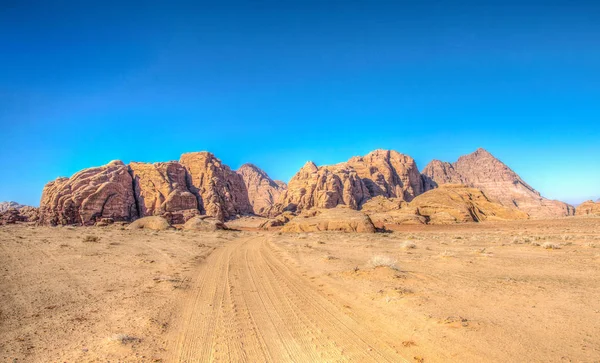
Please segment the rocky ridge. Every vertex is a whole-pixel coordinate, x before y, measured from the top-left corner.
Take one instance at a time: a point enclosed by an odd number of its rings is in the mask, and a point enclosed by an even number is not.
[[[426,190],[434,189],[443,184],[460,184],[479,189],[485,193],[487,197],[500,203],[505,206],[514,207],[525,212],[532,218],[536,219],[569,216],[574,214],[574,208],[566,203],[544,198],[534,189],[526,183],[511,169],[484,149],[480,148],[473,153],[460,157],[454,164],[435,160],[426,166],[422,172],[424,184]]]
[[[251,164],[245,164],[235,172],[208,151],[183,154],[179,161],[152,164],[133,162],[127,165],[117,160],[104,166],[86,169],[77,173],[70,178],[59,178],[44,186],[39,211],[40,223],[52,225],[78,224],[89,225],[111,221],[129,221],[148,216],[162,216],[171,224],[181,224],[198,215],[206,215],[222,221],[253,215],[265,217],[273,226],[287,222],[291,215],[314,209],[329,209],[341,206],[373,215],[380,213],[394,214],[399,223],[427,223],[441,219],[441,212],[427,212],[435,209],[431,198],[438,198],[461,212],[448,212],[448,221],[462,222],[470,220],[480,220],[504,212],[488,203],[497,203],[511,211],[506,218],[522,218],[522,214],[513,211],[520,210],[532,218],[542,218],[573,215],[573,208],[565,203],[545,199],[507,166],[482,148],[451,163],[432,161],[420,174],[414,159],[392,150],[376,150],[364,156],[356,156],[340,164],[319,166],[309,161],[292,177],[288,184],[273,180],[262,170]],[[455,189],[436,192],[443,184],[457,184],[478,190]],[[428,201],[428,207],[417,204],[424,200]],[[286,218],[281,221],[274,218],[284,214]],[[485,199],[486,207],[481,209]]]

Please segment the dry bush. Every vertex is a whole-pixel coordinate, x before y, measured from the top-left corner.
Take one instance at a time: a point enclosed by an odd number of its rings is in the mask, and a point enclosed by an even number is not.
[[[558,244],[557,244],[549,242],[546,242],[541,246],[545,249],[559,249],[562,247]]]
[[[125,334],[117,334],[113,336],[112,335],[111,340],[119,342],[122,344],[134,343],[138,343],[141,342],[141,339],[136,337]]]
[[[88,236],[83,237],[83,242],[99,242],[100,238],[96,236],[90,235],[86,235]]]
[[[388,267],[394,270],[399,270],[398,266],[396,264],[396,260],[389,256],[381,255],[376,255],[371,258],[369,262],[370,265],[375,268],[376,267]]]

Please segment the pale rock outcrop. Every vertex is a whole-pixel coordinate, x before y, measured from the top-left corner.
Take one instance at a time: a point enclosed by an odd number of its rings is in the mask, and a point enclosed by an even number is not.
[[[599,215],[600,217],[600,200],[599,200],[595,202],[591,200],[584,202],[577,207],[576,210],[576,214],[577,216],[586,215]]]
[[[251,214],[253,210],[248,197],[248,192],[242,176],[231,170],[228,166],[224,164],[212,154],[207,152],[196,152],[192,153],[183,154],[180,159],[180,164],[184,166],[188,172],[188,180],[187,184],[190,191],[198,197],[200,211],[208,215],[216,218],[222,221],[238,215]]]
[[[357,156],[352,158],[343,164],[353,168],[363,181],[367,188],[371,197],[382,196],[389,198],[398,198],[405,201],[410,201],[415,197],[424,191],[421,175],[413,158],[393,150],[375,150],[364,156]]]
[[[165,218],[158,216],[147,216],[149,217],[144,217],[136,220],[127,226],[127,229],[131,230],[140,229],[147,229],[159,231],[171,229],[172,227]]]
[[[428,220],[428,224],[462,223],[467,222],[479,222],[487,220],[502,220],[527,219],[527,214],[513,207],[511,208],[491,200],[480,190],[462,185],[447,184],[425,193],[414,199],[410,204],[410,208],[416,211],[416,215],[425,216]]]
[[[86,169],[77,173],[70,178],[59,178],[44,187],[40,204],[40,221],[44,224],[56,225],[75,224],[92,225],[101,218],[111,218],[117,221],[129,221],[136,218],[138,214],[133,189],[133,182],[128,167],[120,161],[114,161],[104,166]]]
[[[292,219],[280,229],[283,232],[306,232],[329,231],[356,232],[363,233],[375,233],[375,228],[369,217],[363,213],[359,211],[351,209],[346,206],[339,206],[335,208],[323,209],[317,209],[304,212]]]
[[[176,162],[157,163],[153,164],[133,162],[129,164],[134,184],[134,190],[138,203],[138,212],[139,216],[143,216],[162,215],[168,212],[175,212],[185,210],[194,210],[198,209],[198,202],[197,197],[188,190],[186,178],[187,174],[186,169],[180,164]]]
[[[498,201],[505,206],[517,208],[527,213],[531,219],[552,218],[573,215],[575,211],[573,207],[565,203],[544,198],[539,193],[526,183],[511,169],[484,149],[479,149],[471,154],[460,157],[457,162],[451,164],[435,161],[429,164],[423,171],[426,188],[430,188],[433,185],[440,185],[448,183],[459,183],[479,189],[489,198]]]
[[[398,198],[387,198],[381,195],[372,198],[367,201],[362,205],[361,210],[364,213],[369,215],[375,213],[387,212],[400,209],[404,207],[408,206],[409,203],[402,200]]]
[[[412,224],[449,224],[471,222],[479,222],[487,220],[502,220],[527,219],[527,214],[513,207],[507,207],[497,202],[491,200],[480,190],[457,184],[444,184],[437,188],[426,192],[416,197],[412,202],[402,205],[400,209],[391,209],[387,211],[374,209],[373,213],[367,213],[377,228],[393,229],[393,225]]]
[[[215,218],[207,216],[197,216],[188,220],[183,226],[183,230],[194,231],[211,232],[219,230],[223,230],[228,229],[223,222]]]
[[[313,162],[307,162],[300,170],[290,181],[287,189],[281,196],[279,204],[282,206],[282,210],[295,210],[299,211],[312,208],[333,208],[339,205],[345,205],[353,209],[358,209],[363,202],[371,197],[365,185],[354,169],[343,164],[328,166],[317,167]]]
[[[264,171],[252,164],[244,164],[236,171],[242,178],[246,187],[249,201],[252,207],[254,214],[264,216],[269,216],[272,207],[278,200],[281,194],[285,191],[286,187],[284,182],[272,180]]]

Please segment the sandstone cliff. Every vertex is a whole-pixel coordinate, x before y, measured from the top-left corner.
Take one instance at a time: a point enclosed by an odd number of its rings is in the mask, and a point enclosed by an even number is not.
[[[280,204],[285,209],[298,211],[315,207],[318,208],[332,208],[338,205],[345,205],[353,209],[358,209],[363,202],[370,198],[368,190],[362,180],[354,169],[342,163],[337,165],[317,167],[313,162],[307,162],[293,178],[289,181],[287,190],[281,195]]]
[[[40,219],[42,223],[52,225],[63,224],[74,224],[93,225],[97,219],[106,218],[111,218],[116,221],[128,221],[136,218],[138,214],[133,189],[133,181],[129,172],[129,168],[120,161],[114,161],[104,166],[86,169],[77,173],[70,178],[59,178],[44,187],[40,204]]]
[[[216,218],[222,221],[240,214],[251,214],[253,210],[248,197],[248,192],[242,176],[231,170],[228,166],[224,164],[212,154],[207,152],[197,152],[184,154],[180,157],[180,164],[186,168],[188,173],[188,184],[190,191],[198,197],[200,211],[208,215]]]
[[[532,218],[550,218],[573,215],[575,211],[573,207],[565,203],[544,198],[534,189],[526,183],[511,169],[484,149],[480,149],[471,154],[460,157],[457,162],[451,164],[438,161],[431,162],[423,171],[423,177],[425,188],[429,190],[442,184],[453,183],[458,183],[473,187],[481,190],[490,198],[498,201],[505,206],[514,207],[525,212]]]
[[[363,181],[367,188],[371,197],[382,196],[389,198],[398,198],[402,200],[409,201],[424,192],[422,179],[414,159],[409,156],[405,155],[393,150],[376,150],[364,156],[353,157],[344,164],[354,169],[358,175]]]
[[[150,164],[144,163],[132,162],[129,165],[133,179],[134,187],[134,191],[137,198],[137,207],[139,216],[145,216],[162,215],[168,212],[173,212],[191,209],[198,209],[198,200],[196,196],[189,191],[186,182],[187,171],[180,163],[173,162]]]
[[[268,216],[273,205],[278,201],[280,196],[286,189],[286,184],[280,181],[273,181],[263,170],[252,164],[244,164],[236,171],[242,178],[246,187],[249,201],[252,207],[253,212],[257,215]]]

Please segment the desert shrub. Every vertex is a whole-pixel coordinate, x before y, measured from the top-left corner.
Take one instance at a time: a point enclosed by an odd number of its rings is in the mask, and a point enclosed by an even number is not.
[[[375,256],[374,256],[370,259],[369,264],[373,267],[388,267],[395,270],[399,270],[398,266],[396,264],[396,260],[389,256],[381,255],[377,255]]]
[[[562,247],[558,244],[557,244],[549,242],[544,242],[546,243],[542,244],[542,247],[546,249],[559,249]]]
[[[83,242],[97,242],[101,239],[99,237],[91,235],[87,235],[83,237]]]
[[[121,344],[125,344],[132,343],[141,342],[141,339],[136,337],[125,334],[116,334],[111,338],[112,340],[120,342]]]

